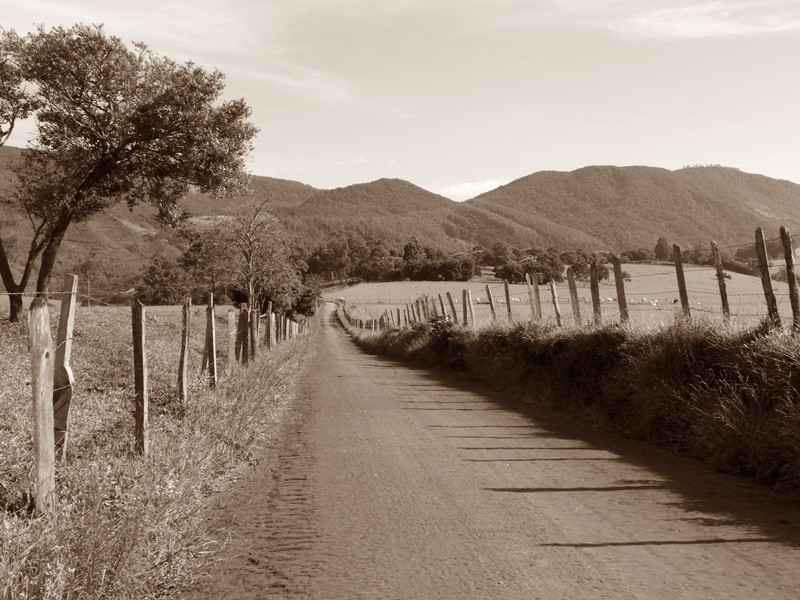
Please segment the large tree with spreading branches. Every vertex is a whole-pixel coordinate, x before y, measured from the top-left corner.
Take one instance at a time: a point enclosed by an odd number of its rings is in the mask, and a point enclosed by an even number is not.
[[[156,54],[141,44],[127,45],[118,38],[107,35],[102,26],[78,24],[70,28],[40,29],[21,38],[12,31],[0,31],[0,143],[17,120],[33,114],[38,132],[16,169],[17,191],[2,201],[27,215],[33,231],[20,276],[15,280],[0,230],[0,276],[12,300],[11,319],[16,320],[22,307],[21,293],[25,291],[37,260],[41,260],[35,290],[46,294],[59,248],[70,225],[85,220],[120,201],[132,206],[143,201],[156,205],[161,221],[173,225],[182,218],[177,202],[191,187],[215,195],[240,194],[246,187],[245,160],[257,130],[248,120],[251,110],[243,100],[221,100],[225,79],[220,71],[209,72],[190,62],[181,64]]]

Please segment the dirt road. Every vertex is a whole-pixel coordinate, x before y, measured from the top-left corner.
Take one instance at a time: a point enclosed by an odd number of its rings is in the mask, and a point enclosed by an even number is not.
[[[538,407],[526,407],[449,375],[410,368],[359,352],[327,307],[318,355],[308,371],[304,396],[267,459],[252,476],[221,500],[220,515],[230,520],[234,541],[204,589],[189,598],[437,599],[509,598],[520,599],[645,598],[649,599],[800,598],[800,509],[743,479],[716,474],[695,461],[672,456],[665,451],[575,426],[563,415]]]

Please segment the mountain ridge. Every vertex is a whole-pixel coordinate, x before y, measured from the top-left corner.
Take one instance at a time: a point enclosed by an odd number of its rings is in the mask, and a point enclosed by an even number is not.
[[[642,247],[653,248],[659,236],[686,247],[715,240],[723,246],[750,242],[758,225],[772,231],[785,224],[791,231],[800,231],[800,184],[720,166],[695,166],[672,170],[657,167],[600,165],[583,167],[570,171],[538,171],[459,203],[402,179],[388,178],[326,190],[291,180],[253,175],[251,199],[266,202],[306,252],[340,234],[381,241],[398,250],[413,236],[424,245],[452,252],[504,241],[513,246],[547,248],[619,251]],[[108,211],[70,228],[66,237],[56,273],[87,271],[86,262],[110,281],[130,282],[144,263],[155,253],[178,256],[184,243],[176,232],[159,226],[153,209],[145,204],[132,209],[117,204]],[[245,197],[219,199],[191,191],[180,203],[195,218],[233,214]],[[28,228],[24,216],[7,209],[0,214],[0,227],[10,255],[16,258],[24,250]],[[20,148],[0,148],[0,198],[9,191],[9,164],[21,156]]]

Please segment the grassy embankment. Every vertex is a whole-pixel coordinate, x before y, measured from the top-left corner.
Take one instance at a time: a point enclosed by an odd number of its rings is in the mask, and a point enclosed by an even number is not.
[[[171,597],[213,559],[225,532],[215,531],[206,519],[207,497],[236,479],[246,466],[256,461],[293,400],[298,371],[312,349],[311,336],[302,336],[270,353],[262,352],[253,366],[238,370],[212,393],[199,378],[192,382],[190,400],[183,406],[174,399],[180,339],[179,309],[152,309],[147,318],[147,347],[150,376],[150,456],[146,461],[133,455],[132,350],[129,309],[77,309],[72,365],[76,375],[76,387],[71,414],[67,465],[57,469],[58,507],[53,515],[33,518],[26,509],[32,459],[29,370],[25,325],[0,324],[0,369],[3,373],[0,404],[3,419],[0,440],[0,506],[3,510],[0,537],[0,597],[11,599],[101,598],[128,599]],[[205,311],[197,311],[193,319],[191,371],[199,371]],[[226,348],[220,343],[220,372],[224,372]],[[219,312],[217,331],[227,331]]]
[[[703,320],[693,323],[677,322],[650,330],[615,325],[562,328],[532,323],[493,325],[475,331],[440,321],[382,334],[351,330],[360,344],[370,351],[427,365],[462,370],[492,385],[501,385],[525,397],[548,403],[594,425],[610,428],[627,436],[668,447],[675,451],[701,458],[721,471],[748,475],[800,499],[800,338],[785,332],[770,332],[763,326],[730,326]]]

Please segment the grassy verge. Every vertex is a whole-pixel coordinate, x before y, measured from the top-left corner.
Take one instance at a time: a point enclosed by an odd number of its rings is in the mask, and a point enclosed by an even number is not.
[[[0,597],[12,599],[99,598],[127,599],[170,597],[192,582],[196,572],[213,560],[219,545],[205,524],[207,497],[234,480],[245,466],[256,461],[293,398],[297,375],[313,347],[311,336],[302,336],[270,353],[263,352],[251,367],[237,371],[212,393],[198,377],[192,384],[189,402],[182,406],[175,399],[180,319],[179,313],[154,313],[148,317],[147,347],[151,381],[151,454],[147,461],[132,455],[133,434],[130,312],[123,309],[78,310],[72,363],[77,379],[70,424],[68,463],[57,471],[58,508],[53,515],[35,518],[26,511],[31,465],[30,391],[24,326],[0,324],[0,365],[5,375],[0,394],[0,410],[4,416],[0,443],[0,505],[3,509],[0,536]],[[199,371],[202,330],[193,331],[192,371]],[[225,351],[219,351],[223,371]]]
[[[543,400],[594,424],[702,459],[721,471],[750,475],[800,500],[800,338],[784,332],[769,332],[765,327],[737,329],[704,322],[678,323],[650,332],[612,325],[567,330],[530,323],[498,325],[474,331],[439,321],[381,334],[354,332],[357,340],[366,350],[428,365],[465,371],[495,386],[509,388],[532,399]]]

